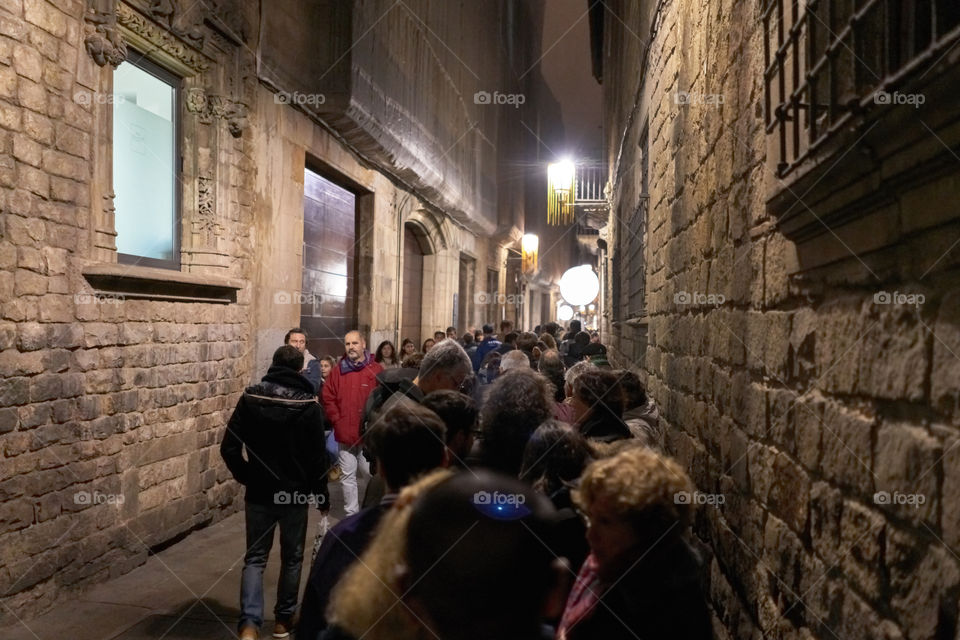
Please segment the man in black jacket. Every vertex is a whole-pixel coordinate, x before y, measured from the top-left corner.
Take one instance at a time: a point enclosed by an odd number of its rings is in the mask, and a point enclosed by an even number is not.
[[[285,345],[274,353],[272,365],[260,383],[247,388],[241,397],[227,427],[220,449],[223,459],[236,480],[245,486],[245,504],[247,548],[241,582],[240,640],[256,640],[263,621],[263,573],[273,542],[274,530],[279,523],[282,564],[276,603],[274,637],[283,638],[289,635],[296,608],[308,516],[308,504],[313,501],[323,510],[327,510],[328,498],[326,482],[327,463],[323,433],[325,416],[310,382],[299,373],[303,364],[303,354],[293,346]]]

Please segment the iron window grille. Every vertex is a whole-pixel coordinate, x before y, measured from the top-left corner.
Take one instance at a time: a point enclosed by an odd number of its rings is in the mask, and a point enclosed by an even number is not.
[[[960,4],[955,0],[765,0],[763,16],[765,35],[765,123],[778,178],[787,177],[850,120],[885,102],[881,95],[902,85],[922,68],[936,63],[960,36]]]

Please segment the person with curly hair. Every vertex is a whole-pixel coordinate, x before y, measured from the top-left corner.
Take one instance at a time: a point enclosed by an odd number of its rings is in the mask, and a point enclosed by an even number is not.
[[[483,405],[481,417],[482,433],[479,458],[482,465],[514,477],[519,474],[525,447],[533,431],[553,414],[553,389],[545,377],[527,367],[512,369],[499,376],[490,388]]]
[[[572,498],[585,516],[590,553],[580,570],[557,631],[557,640],[628,639],[660,640],[673,639],[706,640],[712,637],[710,619],[700,578],[702,560],[685,538],[693,517],[693,485],[683,468],[673,460],[638,445],[588,465]]]

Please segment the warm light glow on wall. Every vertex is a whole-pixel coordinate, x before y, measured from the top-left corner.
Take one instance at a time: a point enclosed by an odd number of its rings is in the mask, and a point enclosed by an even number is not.
[[[569,161],[563,161],[558,163],[552,163],[548,165],[548,224],[556,225],[572,223],[574,218],[573,213],[573,207],[575,195],[575,165]]]

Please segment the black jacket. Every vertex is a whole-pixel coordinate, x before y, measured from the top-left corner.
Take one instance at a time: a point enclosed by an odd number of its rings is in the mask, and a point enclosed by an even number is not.
[[[283,367],[272,366],[261,382],[245,389],[228,424],[220,449],[224,461],[236,480],[246,487],[246,500],[260,504],[284,504],[285,497],[276,498],[276,493],[285,492],[289,495],[288,504],[306,504],[305,498],[294,498],[293,494],[323,496],[318,505],[324,508],[329,504],[326,477],[328,466],[324,435],[326,420],[322,407],[317,401],[311,383],[297,372]],[[246,448],[246,460],[241,454]]]
[[[632,437],[632,433],[620,417],[597,406],[580,426],[580,433],[587,438],[608,443]]]
[[[571,629],[568,638],[572,640],[633,640],[638,637],[647,640],[710,640],[712,636],[710,617],[700,576],[702,561],[698,553],[684,541],[663,540],[643,556],[611,588],[601,588],[601,604],[596,605],[589,617]]]

